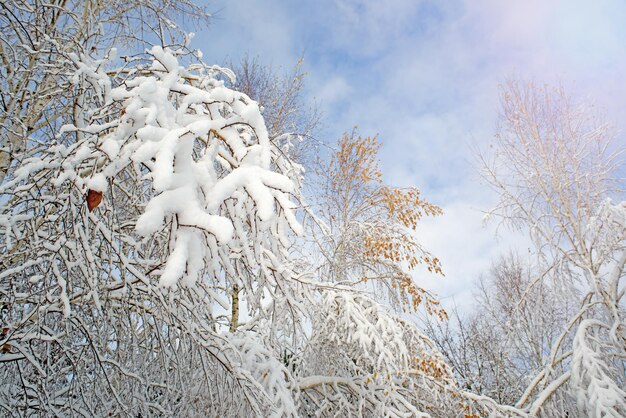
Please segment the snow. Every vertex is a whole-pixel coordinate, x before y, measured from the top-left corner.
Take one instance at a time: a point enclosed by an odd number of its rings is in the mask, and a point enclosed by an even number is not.
[[[158,46],[153,46],[149,52],[156,60],[153,64],[153,68],[160,70],[164,70],[170,72],[176,72],[179,68],[178,61],[174,55],[166,51],[164,51],[162,47]]]
[[[90,178],[87,182],[87,188],[95,191],[104,192],[107,190],[108,184],[106,177],[103,174],[99,173],[101,174],[97,174]]]
[[[164,287],[170,287],[176,284],[180,278],[184,275],[187,265],[187,260],[189,256],[188,241],[187,231],[181,231],[177,237],[174,249],[168,257],[165,268],[159,280],[159,284]]]
[[[120,146],[118,142],[112,138],[108,138],[100,145],[100,149],[106,154],[108,158],[112,160],[117,157],[118,154],[120,150]]]
[[[142,180],[149,182],[153,193],[136,222],[135,229],[140,236],[149,237],[158,232],[175,219],[171,250],[160,278],[161,286],[172,287],[182,279],[185,285],[191,285],[205,268],[220,269],[206,258],[214,252],[209,241],[199,238],[204,233],[214,236],[218,245],[248,245],[248,226],[236,228],[234,223],[246,222],[246,217],[226,210],[228,200],[235,199],[238,203],[233,210],[247,212],[252,206],[255,219],[247,223],[268,233],[273,230],[282,244],[288,241],[285,231],[289,229],[301,234],[302,229],[296,219],[290,195],[296,190],[291,178],[271,170],[273,153],[258,105],[247,97],[224,86],[224,82],[204,75],[198,78],[201,89],[180,74],[191,75],[189,70],[183,71],[175,54],[170,50],[155,46],[147,52],[153,59],[148,66],[153,72],[129,77],[121,87],[104,89],[105,102],[123,110],[118,121],[97,122],[84,128],[83,132],[93,135],[74,155],[71,161],[64,161],[65,172],[56,180],[58,185],[68,181],[83,182],[74,170],[76,164],[103,155],[108,161],[85,181],[85,188],[106,192],[110,179],[131,163],[144,170]],[[101,73],[85,71],[80,76],[101,78]],[[63,126],[61,133],[71,132],[75,127]],[[246,252],[248,258],[256,257],[255,252]],[[238,244],[230,243],[235,238]]]

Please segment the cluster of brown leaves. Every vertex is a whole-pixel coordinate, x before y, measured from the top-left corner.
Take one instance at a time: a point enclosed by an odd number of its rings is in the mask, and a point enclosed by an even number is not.
[[[351,221],[363,225],[362,232],[358,237],[358,243],[351,242],[353,250],[352,258],[360,258],[360,265],[368,267],[366,272],[362,272],[361,281],[367,281],[373,279],[386,280],[390,288],[396,291],[404,303],[404,307],[415,309],[423,303],[429,313],[437,315],[442,318],[447,316],[434,297],[424,289],[414,284],[410,273],[420,265],[424,265],[428,271],[443,275],[440,261],[423,249],[414,236],[419,221],[425,216],[436,216],[442,214],[441,208],[422,199],[418,188],[405,188],[391,187],[384,184],[378,161],[380,146],[376,137],[360,137],[354,133],[344,135],[339,141],[337,151],[333,154],[327,175],[334,214],[341,225],[348,225]],[[388,274],[379,274],[382,270]]]
[[[415,358],[412,363],[412,367],[417,371],[433,378],[439,381],[448,380],[454,381],[454,377],[452,376],[448,367],[439,359],[423,355]]]

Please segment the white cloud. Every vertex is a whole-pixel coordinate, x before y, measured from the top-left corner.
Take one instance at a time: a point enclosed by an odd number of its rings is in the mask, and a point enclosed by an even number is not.
[[[318,102],[322,103],[327,107],[331,107],[339,101],[344,101],[349,100],[349,95],[354,91],[352,87],[345,78],[338,76],[333,76],[323,80],[315,91],[315,98]]]
[[[296,63],[303,48],[294,41],[294,34],[298,30],[296,22],[291,18],[287,9],[278,2],[250,0],[227,1],[217,0],[210,2],[208,7],[218,10],[206,30],[198,33],[193,46],[204,51],[204,60],[215,60],[220,64],[227,60],[237,61],[243,56],[247,54],[252,57],[259,56],[264,63],[280,66],[290,66]]]
[[[333,0],[329,5],[329,15],[332,19],[332,27],[333,43],[337,46],[345,48],[352,55],[375,54],[388,47],[389,43],[403,36],[404,32],[414,25],[416,15],[425,2],[413,0],[390,0],[384,1],[356,0]],[[323,7],[324,1],[318,3]]]

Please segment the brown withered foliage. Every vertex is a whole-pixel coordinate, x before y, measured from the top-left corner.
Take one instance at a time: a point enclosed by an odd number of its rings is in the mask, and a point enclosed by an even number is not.
[[[378,280],[402,301],[403,309],[417,309],[422,303],[428,312],[443,318],[448,316],[431,293],[415,284],[411,273],[422,265],[430,272],[443,275],[440,260],[433,256],[422,247],[415,237],[418,222],[425,216],[436,216],[442,214],[441,208],[423,199],[416,187],[402,188],[385,185],[378,161],[380,146],[376,136],[362,137],[353,132],[345,135],[339,140],[337,150],[331,157],[330,165],[326,173],[330,220],[336,230],[340,230],[342,236],[335,244],[335,263],[343,266],[338,273],[344,276],[357,272],[360,282]]]
[[[103,194],[101,191],[97,191],[89,189],[86,196],[87,204],[89,212],[91,212],[100,205],[100,204],[102,200]]]

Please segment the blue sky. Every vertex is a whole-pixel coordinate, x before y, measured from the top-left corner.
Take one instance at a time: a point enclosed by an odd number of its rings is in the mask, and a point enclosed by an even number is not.
[[[498,85],[511,76],[551,83],[561,80],[574,96],[594,102],[620,131],[625,127],[626,91],[626,2],[619,0],[509,0],[390,0],[384,1],[340,0],[297,1],[277,0],[211,0],[207,7],[217,15],[210,26],[197,31],[192,46],[203,51],[206,63],[223,63],[228,60],[238,61],[243,55],[259,56],[264,63],[291,68],[304,53],[308,99],[317,100],[326,120],[318,136],[329,143],[356,124],[362,134],[379,134],[382,143],[381,162],[386,181],[395,185],[419,187],[426,198],[443,207],[445,216],[425,222],[418,233],[423,244],[442,259],[446,278],[440,279],[417,273],[417,281],[438,291],[445,304],[471,305],[471,284],[482,272],[486,272],[492,259],[514,247],[526,254],[529,246],[523,235],[482,223],[482,210],[488,210],[495,199],[477,175],[473,150],[487,145],[493,138],[498,110]]]

